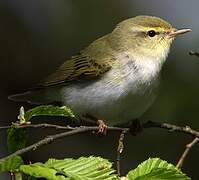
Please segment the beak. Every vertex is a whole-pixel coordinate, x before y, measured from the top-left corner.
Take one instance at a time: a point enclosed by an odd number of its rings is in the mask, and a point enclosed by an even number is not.
[[[177,30],[179,29],[172,29],[168,34],[169,38],[174,38],[180,35],[184,34],[188,32],[191,32],[193,30],[189,29],[183,29]]]

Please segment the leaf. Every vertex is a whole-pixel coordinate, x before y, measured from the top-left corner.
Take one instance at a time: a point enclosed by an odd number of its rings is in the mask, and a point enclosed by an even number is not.
[[[52,180],[69,179],[82,180],[114,180],[118,179],[117,175],[113,174],[115,170],[111,169],[112,165],[108,160],[97,157],[89,156],[91,157],[82,157],[78,159],[67,158],[62,160],[53,159],[49,159],[45,164],[39,163],[37,163],[29,165],[23,165],[20,167],[20,171],[31,176],[44,178]]]
[[[21,164],[22,166],[23,162],[23,161],[21,157],[19,156],[16,156],[12,157],[6,160],[1,162],[0,160],[0,172],[13,171],[18,169]]]
[[[25,129],[18,129],[13,126],[9,129],[8,129],[7,133],[8,133],[7,137],[7,141],[8,151],[10,152],[14,152],[25,147],[27,140],[27,134]]]
[[[168,163],[165,161],[158,158],[149,158],[149,159],[140,164],[136,169],[132,170],[127,174],[127,178],[130,180],[170,180],[190,180],[190,178],[183,173],[177,168],[173,165]]]
[[[24,116],[26,121],[26,122],[30,120],[32,117],[37,116],[58,116],[71,117],[71,118],[75,117],[71,110],[65,106],[60,107],[51,105],[41,105],[27,111],[27,113],[26,111]]]
[[[61,175],[57,175],[57,171],[51,168],[45,167],[43,164],[39,163],[34,163],[36,164],[25,165],[21,165],[19,170],[24,173],[37,178],[43,177],[44,178],[52,180],[63,180],[67,179],[65,177]]]

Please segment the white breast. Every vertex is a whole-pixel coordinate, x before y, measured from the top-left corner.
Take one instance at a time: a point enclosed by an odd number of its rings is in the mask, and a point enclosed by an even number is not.
[[[103,76],[103,78],[97,80],[86,84],[81,82],[77,84],[69,86],[62,87],[60,91],[61,97],[64,104],[69,106],[75,112],[80,115],[89,114],[99,119],[105,120],[109,125],[113,125],[123,123],[132,120],[141,116],[153,102],[156,96],[156,92],[158,83],[158,75],[161,68],[159,64],[149,60],[147,64],[146,63],[133,60],[126,56],[120,66],[119,65],[115,68],[112,69]]]

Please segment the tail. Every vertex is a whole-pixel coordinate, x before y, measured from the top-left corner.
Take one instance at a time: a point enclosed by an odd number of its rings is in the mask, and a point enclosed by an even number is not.
[[[27,102],[31,104],[46,104],[52,102],[50,99],[48,99],[44,90],[40,90],[36,91],[29,91],[22,93],[12,95],[8,96],[8,100],[9,99],[13,101],[20,102]]]

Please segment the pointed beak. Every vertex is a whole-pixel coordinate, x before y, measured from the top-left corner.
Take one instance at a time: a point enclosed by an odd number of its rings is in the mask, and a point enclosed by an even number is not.
[[[172,29],[168,34],[169,38],[174,38],[180,35],[184,34],[188,32],[191,32],[193,30],[189,29],[183,29],[177,30],[179,29]]]

